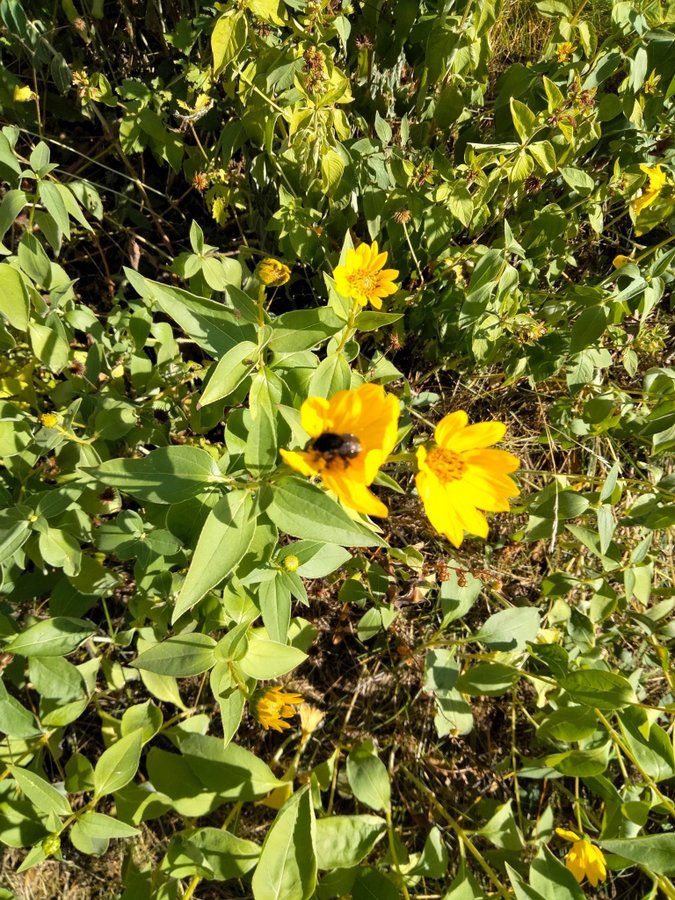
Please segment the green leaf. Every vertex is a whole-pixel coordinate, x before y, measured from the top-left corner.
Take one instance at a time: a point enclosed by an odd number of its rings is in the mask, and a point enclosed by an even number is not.
[[[363,815],[339,815],[316,820],[316,843],[317,865],[319,869],[324,870],[355,866],[367,856],[386,831],[386,821],[380,817],[367,814]]]
[[[275,353],[285,355],[315,348],[324,342],[343,327],[344,323],[329,307],[315,309],[291,311],[283,314],[274,320],[272,324],[273,333],[267,347]]]
[[[21,276],[18,271],[6,263],[0,263],[0,311],[12,327],[24,332],[28,329],[29,315],[29,303],[28,294]]]
[[[340,390],[350,389],[351,381],[351,370],[344,354],[340,353],[331,353],[321,362],[312,375],[309,385],[308,391],[310,395],[324,398],[328,398]]]
[[[308,900],[313,896],[317,877],[317,862],[314,848],[316,841],[316,827],[309,786],[305,786],[290,797],[279,812],[264,841],[259,861],[252,879],[252,889],[255,900]]]
[[[214,649],[216,645],[216,641],[208,635],[196,632],[172,637],[144,651],[132,664],[136,668],[147,670],[157,674],[178,677],[187,677],[200,674],[212,667],[215,662],[215,656]]]
[[[617,673],[596,669],[581,669],[560,680],[560,686],[566,691],[578,702],[588,706],[604,710],[614,710],[621,709],[636,701],[633,688],[629,681]]]
[[[93,634],[95,630],[91,623],[81,619],[66,617],[56,617],[40,621],[15,636],[6,648],[12,653],[28,657],[43,657],[64,656],[74,651],[85,640]]]
[[[213,58],[214,75],[218,76],[226,65],[235,60],[246,44],[248,28],[246,18],[243,12],[230,13],[220,17],[217,21],[211,36],[211,46]]]
[[[295,537],[311,540],[320,540],[341,545],[354,547],[385,546],[384,542],[372,532],[348,516],[338,504],[317,487],[309,482],[293,477],[281,478],[273,487],[273,498],[271,504],[265,510],[270,519],[284,532]]]
[[[570,871],[544,845],[530,865],[529,878],[531,886],[549,900],[585,900],[584,892]]]
[[[242,671],[250,677],[260,680],[266,680],[276,678],[294,669],[307,659],[307,655],[300,650],[293,646],[252,636],[245,654],[238,664]]]
[[[581,169],[573,167],[560,167],[560,173],[567,184],[574,191],[584,197],[588,196],[595,189],[595,183],[592,177],[586,172]]]
[[[10,766],[10,770],[15,780],[23,792],[39,811],[47,814],[52,813],[58,816],[67,816],[71,814],[72,810],[67,799],[48,782],[28,769]]]
[[[370,743],[364,743],[354,748],[348,756],[346,767],[348,781],[357,800],[377,810],[389,810],[391,799],[391,793],[389,777],[385,766],[377,756]]]
[[[464,671],[457,681],[456,687],[461,693],[473,696],[499,696],[512,687],[519,676],[519,672],[512,667],[496,662],[482,662],[470,666]]]
[[[27,197],[23,190],[13,189],[6,192],[0,204],[0,252],[10,253],[2,243],[3,238],[14,222],[19,214],[27,203]]]
[[[260,847],[252,841],[241,838],[221,829],[213,827],[204,827],[199,829],[180,832],[174,838],[184,848],[182,856],[187,864],[194,863],[196,849],[201,856],[202,861],[209,867],[209,874],[204,877],[210,880],[224,881],[242,877],[255,867],[260,855]],[[176,866],[180,861],[174,859],[171,871],[173,878],[186,877],[176,870]]]
[[[510,104],[512,119],[516,130],[522,142],[531,137],[534,131],[536,123],[536,117],[532,111],[524,104],[511,96]]]
[[[142,746],[142,732],[140,729],[119,739],[101,755],[94,769],[94,796],[98,797],[118,791],[131,781],[136,774],[139,765]]]
[[[603,307],[593,307],[583,311],[573,325],[570,338],[570,353],[575,354],[593,345],[604,332],[608,323],[608,313]]]
[[[479,641],[496,650],[522,650],[526,647],[527,641],[535,641],[540,625],[540,613],[533,607],[523,607],[503,610],[491,616],[473,637],[474,640]]]
[[[675,832],[619,839],[598,840],[599,845],[606,851],[637,863],[653,874],[667,876],[675,875]]]
[[[91,840],[103,840],[119,838],[128,838],[140,836],[141,832],[137,829],[121,821],[110,816],[93,811],[87,811],[77,819],[79,826]]]
[[[66,207],[64,200],[56,185],[48,181],[44,180],[39,183],[39,193],[40,199],[45,208],[56,224],[58,228],[66,238],[70,238],[70,224]]]
[[[577,777],[581,778],[594,777],[600,775],[606,770],[608,762],[608,745],[604,747],[590,750],[578,749],[566,751],[556,754],[551,754],[545,758],[545,764],[569,777]]]
[[[0,679],[0,732],[12,738],[24,739],[36,736],[40,733],[35,717],[8,693],[4,683]]]
[[[244,379],[258,364],[259,347],[251,341],[242,341],[221,357],[211,374],[205,389],[198,404],[198,408],[222,399],[230,395]]]
[[[210,513],[202,530],[184,583],[176,603],[172,618],[172,623],[199,602],[205,594],[221,582],[242,559],[252,541],[256,526],[253,495],[248,491],[242,490],[231,492],[221,499]]]
[[[358,314],[355,321],[355,325],[358,331],[366,332],[375,330],[400,320],[404,315],[400,313],[386,313],[368,310],[364,310]]]
[[[84,469],[90,476],[104,484],[118,489],[133,496],[142,502],[173,504],[190,499],[206,487],[223,482],[223,478],[213,457],[203,449],[187,446],[170,446],[156,449],[141,459],[110,459],[99,466]]]

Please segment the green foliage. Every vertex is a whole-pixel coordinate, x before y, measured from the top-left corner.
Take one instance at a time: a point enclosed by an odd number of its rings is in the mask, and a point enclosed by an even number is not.
[[[672,673],[675,375],[668,349],[674,267],[675,179],[671,141],[675,84],[673,8],[624,0],[571,7],[565,0],[387,4],[269,0],[112,9],[112,4],[2,0],[0,4],[0,584],[0,843],[14,850],[11,876],[78,853],[106,859],[123,842],[120,894],[127,899],[197,896],[203,882],[257,900],[439,896],[576,900],[583,896],[553,829],[572,826],[605,852],[610,873],[598,896],[674,896]],[[421,516],[412,476],[414,451],[460,399],[473,420],[499,418],[509,423],[509,449],[523,459],[522,498],[484,546],[472,541],[452,553]],[[366,384],[385,385],[402,403],[396,450],[373,484],[392,506],[390,519],[376,522],[285,465],[280,450],[310,446],[301,404]],[[340,295],[333,274],[359,239],[386,249],[400,288],[375,311]],[[290,277],[269,285],[257,266],[267,256],[284,258]],[[271,729],[266,734],[264,706],[277,686],[286,692]],[[296,691],[325,709],[302,709],[298,730]]]

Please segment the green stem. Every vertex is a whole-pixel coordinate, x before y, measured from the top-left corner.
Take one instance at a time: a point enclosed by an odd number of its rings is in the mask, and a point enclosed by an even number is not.
[[[402,874],[400,868],[400,864],[396,850],[395,836],[390,806],[385,810],[385,815],[387,826],[388,840],[393,866],[397,874],[400,888],[405,900],[410,900],[410,896]]]
[[[421,781],[404,767],[400,767],[404,773],[425,795],[435,808],[437,813],[443,818],[454,832],[460,843],[469,851],[491,882],[499,895],[504,900],[511,900],[511,895],[502,885],[497,874],[485,859],[456,820],[450,815],[440,803],[433,792]]]

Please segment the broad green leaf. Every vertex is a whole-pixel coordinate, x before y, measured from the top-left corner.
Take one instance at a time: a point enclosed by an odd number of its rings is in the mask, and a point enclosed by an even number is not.
[[[474,640],[479,641],[496,650],[521,650],[525,649],[527,642],[535,640],[540,627],[540,613],[533,607],[522,607],[503,610],[491,616],[473,637]]]
[[[529,878],[531,886],[549,900],[584,900],[586,895],[572,874],[561,861],[554,857],[547,847],[543,846],[530,865]]]
[[[230,395],[244,379],[258,364],[259,347],[251,341],[242,341],[220,358],[209,378],[198,405],[200,407],[213,403]]]
[[[371,531],[351,518],[340,506],[320,489],[309,482],[293,477],[281,478],[273,487],[273,498],[271,504],[265,510],[269,517],[280,530],[295,537],[311,540],[320,540],[345,546],[355,547],[384,546],[384,542]]]
[[[19,214],[27,203],[27,197],[24,191],[17,189],[11,189],[6,192],[0,204],[0,252],[9,253],[10,251],[2,245],[2,241],[6,233],[10,228]]]
[[[307,655],[292,645],[283,644],[275,641],[252,637],[249,641],[248,648],[245,654],[238,664],[242,671],[250,677],[260,680],[267,680],[276,678],[294,669],[307,659]]]
[[[211,45],[213,60],[214,75],[218,76],[226,65],[235,60],[245,45],[248,30],[246,18],[243,12],[229,12],[218,19],[211,36]]]
[[[576,701],[585,705],[603,710],[615,710],[624,708],[636,700],[633,688],[629,681],[617,673],[596,669],[581,669],[560,680],[560,685]]]
[[[72,812],[69,801],[46,780],[29,770],[11,765],[10,770],[16,782],[29,799],[40,812],[47,813],[53,813],[58,816],[69,816]]]
[[[339,815],[316,820],[316,852],[318,869],[325,870],[355,866],[367,856],[386,831],[386,821],[375,815],[363,814],[365,815]]]
[[[216,645],[216,641],[208,635],[197,632],[172,637],[144,651],[132,664],[135,668],[144,669],[157,674],[178,677],[187,677],[200,674],[213,666],[215,659],[214,649]]]
[[[142,746],[142,732],[140,729],[132,733],[120,738],[102,754],[97,763],[94,770],[95,797],[99,797],[121,789],[135,777],[139,765]]]
[[[142,502],[173,504],[190,499],[203,489],[223,482],[223,478],[213,457],[202,448],[186,446],[168,446],[151,451],[147,456],[137,459],[118,458],[109,460],[96,467],[83,469],[91,476],[102,483],[130,494]]]
[[[195,865],[195,848],[208,868],[209,874],[204,877],[210,880],[225,881],[230,879],[241,878],[254,868],[260,855],[260,847],[252,841],[241,838],[221,829],[213,827],[204,827],[199,829],[180,832],[174,838],[179,844],[179,849],[183,850],[182,857],[172,859],[171,875],[175,878],[187,876],[180,871],[181,859],[187,864],[185,871],[190,864]]]
[[[86,811],[78,820],[79,826],[91,839],[99,840],[136,837],[142,834],[139,830],[113,817],[93,811]]]
[[[56,224],[58,228],[68,240],[70,237],[70,224],[66,207],[64,200],[56,185],[46,180],[39,182],[39,193],[40,199],[45,208]]]
[[[74,651],[80,644],[94,633],[95,629],[89,622],[81,619],[66,617],[55,617],[37,622],[18,634],[6,647],[11,653],[29,657],[45,657],[64,656]]]
[[[299,791],[292,795],[279,812],[264,841],[259,861],[252,879],[252,889],[255,900],[308,900],[313,896],[317,877],[317,862],[315,852],[316,828],[309,787],[305,786]]]
[[[343,327],[345,323],[329,308],[320,308],[307,310],[296,310],[284,313],[272,322],[273,331],[268,346],[273,352],[282,355],[308,350],[318,346]]]
[[[606,851],[637,863],[656,875],[670,876],[675,875],[675,832],[634,837],[623,839],[614,839],[598,840],[599,845]]]
[[[202,530],[172,617],[172,623],[199,602],[205,594],[220,583],[242,559],[252,541],[256,526],[256,519],[253,513],[255,503],[251,492],[243,490],[231,491],[219,501],[210,513]]]
[[[21,276],[17,270],[5,263],[0,263],[0,311],[12,327],[24,332],[28,329],[29,313],[29,303],[28,294]]]
[[[348,363],[343,353],[331,353],[321,362],[312,375],[308,390],[310,395],[324,398],[328,398],[340,390],[344,390],[350,387],[352,374]]]
[[[0,734],[4,734],[12,738],[22,739],[31,738],[41,733],[33,714],[26,709],[13,697],[8,693],[4,683],[0,679]]]
[[[388,810],[391,800],[391,793],[389,777],[385,766],[377,756],[370,745],[366,743],[355,747],[348,756],[346,768],[348,781],[357,800],[376,810]]]
[[[456,686],[459,692],[473,696],[499,696],[512,688],[519,675],[518,671],[512,667],[496,662],[486,661],[469,666],[458,679]]]

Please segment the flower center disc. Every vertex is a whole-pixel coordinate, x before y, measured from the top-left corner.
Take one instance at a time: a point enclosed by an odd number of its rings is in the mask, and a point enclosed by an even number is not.
[[[462,459],[460,455],[450,450],[436,447],[429,452],[426,459],[426,464],[443,484],[460,479],[466,470],[466,464]]]

